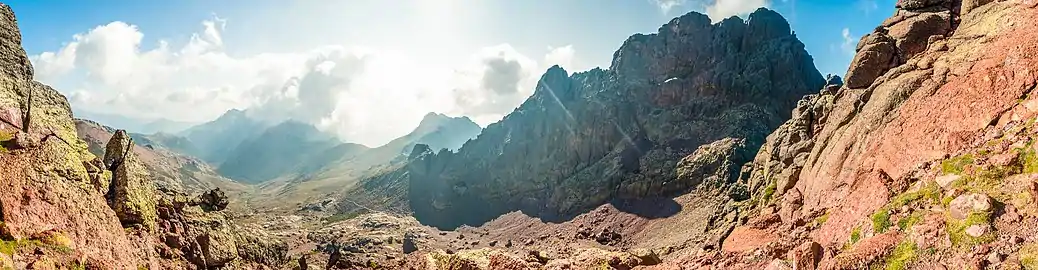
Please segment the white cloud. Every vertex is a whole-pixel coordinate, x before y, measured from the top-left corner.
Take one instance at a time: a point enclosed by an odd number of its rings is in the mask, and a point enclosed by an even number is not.
[[[840,45],[840,49],[846,54],[852,56],[855,54],[856,46],[856,40],[853,38],[849,28],[843,28],[841,33],[842,37],[842,42]]]
[[[673,8],[680,6],[685,5],[686,0],[650,0],[658,6],[664,15],[668,15]]]
[[[482,48],[460,63],[424,63],[401,51],[338,45],[325,46],[303,51],[239,55],[228,52],[223,33],[226,21],[216,17],[202,22],[200,31],[179,47],[161,39],[154,48],[146,49],[142,45],[143,33],[136,26],[122,22],[113,22],[74,36],[71,41],[58,50],[31,56],[38,79],[68,94],[73,106],[80,110],[145,118],[165,118],[173,120],[198,122],[211,120],[231,108],[246,109],[252,116],[271,121],[294,119],[314,124],[323,130],[337,134],[345,140],[375,146],[407,133],[429,112],[468,116],[483,125],[499,120],[532,94],[537,78],[552,64],[572,65],[574,52],[572,46],[555,47],[539,61],[524,55],[508,44],[504,44]]]
[[[554,63],[572,72],[576,68],[574,65],[575,54],[575,50],[572,45],[569,45],[560,47],[549,48],[549,53],[545,57],[545,63]]]
[[[713,0],[713,4],[708,4],[706,8],[706,13],[715,23],[731,16],[742,16],[751,13],[757,9],[757,8],[769,6],[769,0]]]

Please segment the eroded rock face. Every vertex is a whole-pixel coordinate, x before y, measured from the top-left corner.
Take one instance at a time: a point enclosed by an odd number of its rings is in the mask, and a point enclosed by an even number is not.
[[[282,266],[286,260],[287,246],[271,237],[230,223],[219,212],[207,212],[190,205],[186,195],[157,207],[154,183],[137,156],[130,149],[134,144],[121,130],[108,142],[106,156],[99,158],[90,153],[86,144],[76,137],[77,131],[67,99],[57,91],[32,79],[32,68],[20,45],[20,34],[10,7],[0,3],[0,101],[0,132],[13,135],[10,140],[4,139],[3,146],[15,146],[0,154],[0,240],[7,241],[3,245],[14,248],[0,255],[0,266],[17,269],[176,269],[204,268],[227,262],[236,263],[246,269],[257,269],[261,266]],[[216,210],[226,207],[226,197],[220,192],[210,192],[197,202]],[[206,262],[200,265],[182,265],[186,262],[200,256]],[[162,208],[165,215],[159,216],[156,207]],[[153,230],[160,219],[160,230]],[[180,212],[185,206],[193,209]]]
[[[260,229],[232,223],[221,211],[210,208],[211,204],[195,198],[191,200],[184,194],[173,191],[166,191],[161,195],[157,206],[159,219],[157,236],[162,242],[160,256],[175,263],[181,258],[192,265],[173,265],[169,267],[186,268],[191,266],[201,268],[218,268],[232,264],[252,266],[280,266],[288,262],[288,247],[286,243]],[[218,191],[210,191],[205,194],[218,194]]]
[[[714,26],[705,15],[693,13],[677,18],[660,28],[657,34],[631,36],[615,54],[610,70],[596,69],[571,75],[560,67],[552,67],[541,77],[534,94],[515,111],[496,124],[489,125],[478,138],[467,143],[457,153],[445,152],[423,155],[409,166],[411,208],[422,223],[448,228],[464,224],[480,224],[503,213],[516,210],[546,218],[564,216],[598,205],[610,199],[668,195],[694,188],[705,176],[695,177],[689,174],[720,172],[718,183],[728,183],[732,171],[750,158],[731,153],[733,149],[756,149],[763,141],[765,135],[787,118],[799,97],[822,87],[823,80],[784,19],[773,11],[762,9],[750,15],[747,21],[732,17]],[[683,164],[685,176],[678,177],[678,163],[700,148],[726,138],[741,141],[738,146],[716,151],[720,154],[701,164],[693,157]],[[727,186],[710,186],[724,190]]]
[[[1021,173],[1021,151],[1026,152],[1033,138],[1034,100],[1038,45],[1038,11],[1033,1],[954,1],[902,0],[898,11],[859,43],[859,50],[847,74],[846,85],[828,88],[817,95],[808,95],[797,105],[792,118],[772,133],[742,177],[753,195],[751,201],[758,205],[747,220],[773,220],[758,227],[779,234],[775,244],[813,241],[821,245],[825,258],[818,264],[821,269],[853,269],[901,262],[906,269],[925,268],[947,261],[969,265],[988,255],[988,251],[966,254],[953,250],[954,245],[990,241],[991,249],[1013,249],[1016,244],[998,240],[984,240],[996,231],[1000,234],[1032,233],[1027,225],[1035,219],[1015,215],[1015,207],[1028,207],[1024,199],[1006,199],[1023,194],[1023,187],[1009,176]],[[907,241],[919,248],[931,248],[951,254],[940,258],[921,256],[909,264],[895,259],[909,248]],[[989,181],[991,188],[978,188],[970,181]],[[951,163],[955,155],[971,155]],[[1020,130],[1026,130],[1031,138],[1023,139]],[[926,193],[927,199],[908,198]],[[999,222],[988,221],[1000,215]]]
[[[21,46],[21,37],[13,11],[6,4],[0,4],[0,121],[0,132],[14,135],[17,146],[0,155],[0,225],[4,240],[48,241],[74,251],[78,257],[67,256],[52,249],[43,249],[44,256],[27,256],[35,251],[15,248],[13,256],[4,255],[0,260],[18,270],[43,259],[58,267],[65,267],[78,260],[81,265],[103,269],[133,269],[146,264],[146,252],[134,243],[106,204],[102,193],[91,187],[88,172],[84,164],[95,158],[86,151],[86,146],[76,138],[71,110],[66,98],[52,88],[32,80],[33,74],[29,60]]]
[[[147,169],[132,150],[133,143],[124,130],[118,130],[107,145],[103,163],[113,172],[107,196],[110,205],[124,225],[138,224],[150,229],[155,228],[156,210],[155,188]]]
[[[207,191],[200,195],[195,199],[196,203],[203,209],[207,211],[220,211],[226,209],[229,203],[228,196],[218,188]]]

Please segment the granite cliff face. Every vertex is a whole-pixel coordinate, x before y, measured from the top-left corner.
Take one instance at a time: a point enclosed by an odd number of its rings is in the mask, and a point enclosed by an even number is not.
[[[707,264],[728,269],[747,269],[795,267],[799,269],[1022,269],[1036,268],[1038,185],[1035,181],[1036,95],[1038,55],[1038,1],[900,0],[896,13],[861,40],[843,86],[832,85],[799,101],[792,118],[770,135],[751,165],[744,168],[742,180],[753,195],[744,208],[742,224],[726,237],[721,249],[674,264],[689,268]]]
[[[456,152],[421,153],[409,166],[409,205],[415,216],[424,223],[449,228],[464,224],[477,225],[505,213],[516,210],[546,218],[564,217],[617,198],[632,198],[673,195],[697,187],[701,177],[678,177],[678,164],[701,146],[724,140],[738,140],[725,146],[735,153],[733,164],[748,162],[769,133],[789,117],[797,99],[821,87],[824,82],[803,46],[791,32],[788,23],[775,11],[760,9],[749,16],[747,21],[734,17],[713,25],[705,15],[693,13],[677,18],[662,26],[656,34],[631,36],[616,52],[610,70],[597,69],[571,74],[559,67],[552,67],[542,76],[533,95],[512,113],[499,122],[488,126],[478,138],[467,143]],[[738,172],[720,178],[714,189],[739,193],[740,187],[729,185]]]

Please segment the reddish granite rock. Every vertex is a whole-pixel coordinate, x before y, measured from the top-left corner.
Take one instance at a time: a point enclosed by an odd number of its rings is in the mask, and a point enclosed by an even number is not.
[[[774,234],[764,230],[757,229],[746,227],[737,227],[732,232],[724,241],[721,248],[722,251],[736,253],[754,250],[755,249],[760,248],[772,241],[777,240],[777,236]]]

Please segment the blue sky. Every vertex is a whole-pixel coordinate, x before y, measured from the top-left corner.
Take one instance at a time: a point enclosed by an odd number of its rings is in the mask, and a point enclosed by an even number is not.
[[[37,68],[37,78],[65,92],[78,110],[197,122],[211,119],[230,108],[271,108],[251,110],[269,117],[301,118],[351,139],[377,145],[385,137],[406,133],[428,111],[471,116],[483,125],[501,118],[530,93],[536,77],[551,64],[561,64],[572,72],[609,64],[612,54],[630,34],[653,32],[672,18],[690,11],[731,15],[765,5],[783,14],[814,58],[821,73],[844,74],[858,39],[893,13],[894,0],[528,0],[282,1],[67,1],[9,0],[23,33],[23,44]],[[300,81],[308,74],[327,79],[320,90]],[[357,134],[357,129],[378,130],[370,134]],[[508,87],[507,91],[481,91],[499,87]],[[362,72],[342,67],[362,66]]]

